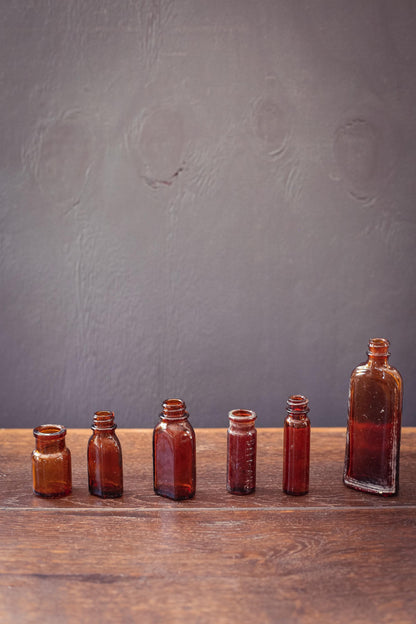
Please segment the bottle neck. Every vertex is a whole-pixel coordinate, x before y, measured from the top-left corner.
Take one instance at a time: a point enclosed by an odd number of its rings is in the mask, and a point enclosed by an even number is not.
[[[390,355],[389,350],[389,341],[385,339],[381,338],[372,338],[369,342],[367,354],[368,356],[368,362],[373,365],[378,366],[386,365],[388,363],[388,359]]]
[[[34,437],[35,435],[36,450],[43,453],[53,453],[61,451],[65,449],[65,444],[66,428],[60,425],[49,424],[47,425],[43,425],[36,427],[33,431]]]
[[[251,410],[246,410],[239,409],[235,410],[231,410],[228,415],[229,419],[229,425],[230,431],[237,431],[254,429],[257,416],[255,412]]]
[[[289,415],[294,418],[301,419],[306,417],[309,411],[308,403],[309,403],[308,399],[302,395],[292,395],[287,401],[286,409]]]
[[[99,411],[94,414],[92,429],[97,432],[102,431],[112,431],[118,426],[114,422],[114,413],[110,411]]]
[[[168,399],[163,402],[162,407],[163,411],[160,415],[161,419],[166,420],[182,420],[186,419],[190,416],[186,411],[186,406],[184,402],[180,399]]]

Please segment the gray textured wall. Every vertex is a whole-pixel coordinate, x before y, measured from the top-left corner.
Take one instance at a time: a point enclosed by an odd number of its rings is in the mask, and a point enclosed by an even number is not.
[[[406,384],[404,423],[416,425],[414,383],[415,376],[416,92],[416,2],[408,1],[177,0],[2,0],[0,36],[0,115],[2,146],[0,153],[1,334],[0,417],[2,426],[32,426],[53,420],[71,426],[88,426],[96,409],[114,409],[120,426],[154,426],[162,399],[179,395],[186,400],[195,426],[225,426],[229,408],[255,408],[259,425],[281,425],[287,396],[297,391],[309,396],[314,425],[345,425],[350,370],[364,359],[368,337],[383,336],[391,339],[392,363],[402,372]]]

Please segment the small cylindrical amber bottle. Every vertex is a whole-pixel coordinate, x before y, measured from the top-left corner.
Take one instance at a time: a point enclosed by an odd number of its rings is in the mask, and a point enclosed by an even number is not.
[[[195,495],[196,481],[196,446],[194,430],[188,420],[189,415],[186,411],[186,404],[181,399],[168,399],[162,404],[163,410],[160,416],[161,422],[154,428],[153,439],[153,460],[154,490],[156,494],[176,500],[191,499]]]
[[[52,498],[65,496],[71,493],[72,489],[71,458],[70,450],[66,446],[65,435],[66,437],[66,428],[60,425],[52,424],[47,424],[36,427],[33,431],[36,447],[32,453],[33,492],[39,496]]]
[[[114,421],[114,413],[110,411],[99,411],[95,413],[92,427],[93,433],[89,440],[87,452],[89,490],[91,494],[104,498],[115,498],[120,497],[123,493],[123,478],[122,455],[120,442],[115,432],[117,426]]]
[[[350,378],[348,419],[344,473],[344,483],[350,487],[365,492],[387,496],[397,494],[399,486],[399,461],[403,383],[400,373],[388,363],[389,351],[389,341],[382,338],[374,338],[369,341],[368,360],[354,369]]]
[[[229,493],[240,495],[249,494],[255,492],[256,482],[256,459],[257,433],[255,428],[256,412],[249,410],[236,409],[229,412],[229,427],[227,433],[227,489]]]
[[[284,423],[283,466],[283,490],[286,494],[297,495],[303,495],[309,492],[310,439],[310,421],[307,415],[309,411],[308,403],[308,399],[302,395],[292,395],[287,401],[287,405],[286,409],[288,413]]]

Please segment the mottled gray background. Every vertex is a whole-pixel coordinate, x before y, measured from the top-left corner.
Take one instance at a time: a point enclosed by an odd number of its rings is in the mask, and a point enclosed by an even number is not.
[[[369,337],[389,337],[393,363],[405,379],[404,425],[416,425],[415,373],[416,163],[416,5],[415,1],[365,0],[177,0],[2,0],[0,15],[0,115],[2,146],[0,153],[1,426],[31,426],[51,421],[75,427],[88,426],[96,409],[115,409],[119,426],[154,426],[162,399],[173,395],[185,398],[195,426],[225,426],[229,408],[252,408],[258,412],[258,425],[281,425],[287,395],[300,392],[309,396],[313,425],[345,425],[349,372],[364,358]]]

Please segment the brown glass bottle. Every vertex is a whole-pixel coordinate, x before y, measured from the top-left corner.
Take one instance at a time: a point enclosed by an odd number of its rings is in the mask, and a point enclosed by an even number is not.
[[[350,487],[365,492],[387,496],[397,494],[399,486],[399,463],[403,383],[400,373],[388,364],[389,341],[380,337],[369,340],[368,360],[354,369],[350,378],[348,419],[344,473],[344,483]]]
[[[123,474],[121,445],[115,431],[117,426],[114,422],[114,413],[110,411],[99,411],[95,413],[92,427],[93,433],[89,440],[87,452],[89,490],[91,494],[104,498],[115,498],[120,497],[123,493]]]
[[[33,431],[36,447],[32,453],[33,492],[39,496],[52,498],[65,496],[71,493],[72,489],[71,460],[71,454],[65,443],[66,430],[64,426],[53,424],[47,424],[36,427]]]
[[[189,415],[186,411],[186,404],[181,399],[168,399],[162,404],[163,410],[160,416],[161,422],[154,428],[153,437],[153,460],[154,490],[156,494],[176,500],[191,499],[195,495],[196,481],[196,447],[194,430],[188,420]]]
[[[307,415],[309,411],[308,403],[308,399],[302,395],[293,395],[287,401],[287,405],[286,409],[288,413],[284,423],[283,466],[283,490],[286,494],[295,495],[303,495],[308,493],[309,487],[310,445],[310,422]]]
[[[255,427],[256,414],[254,411],[237,409],[229,412],[229,427],[227,433],[227,489],[229,493],[240,495],[250,494],[255,491],[256,483],[256,459],[257,433]]]

